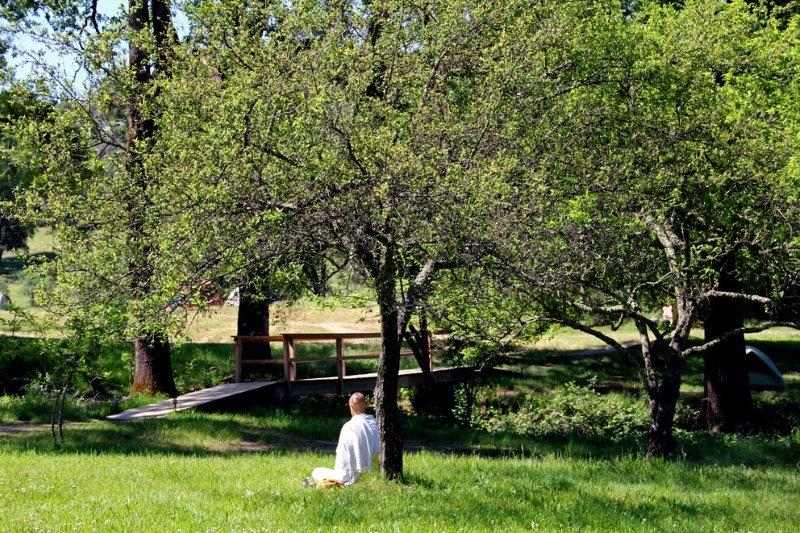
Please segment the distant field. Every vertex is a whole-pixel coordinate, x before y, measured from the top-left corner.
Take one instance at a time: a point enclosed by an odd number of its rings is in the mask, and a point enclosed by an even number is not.
[[[295,303],[279,302],[271,307],[271,329],[273,334],[279,334],[283,332],[373,332],[379,330],[379,317],[376,307],[365,301],[363,306],[335,307],[301,300]],[[29,251],[17,253],[9,252],[0,261],[0,291],[8,294],[14,304],[27,312],[42,315],[43,311],[33,306],[31,300],[31,285],[23,270],[23,257],[53,252],[54,243],[53,234],[47,229],[39,229],[29,241]],[[207,312],[191,315],[186,334],[186,340],[196,343],[229,343],[235,333],[237,308],[228,306],[214,307]],[[3,329],[2,318],[8,320],[11,315],[5,311],[0,311],[0,333],[9,331],[7,327]]]

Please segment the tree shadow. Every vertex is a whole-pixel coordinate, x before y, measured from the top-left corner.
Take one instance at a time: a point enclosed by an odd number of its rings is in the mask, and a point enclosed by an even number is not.
[[[150,454],[208,456],[229,456],[250,453],[303,453],[334,454],[338,431],[345,419],[341,417],[292,417],[276,411],[265,411],[255,415],[235,415],[216,413],[182,413],[164,418],[120,423],[100,421],[68,425],[65,432],[65,444],[59,449],[55,448],[47,426],[40,426],[40,431],[26,431],[0,437],[0,450],[76,454],[110,454],[133,455]],[[417,420],[407,426],[406,451],[411,454],[422,452],[446,455],[471,456],[492,459],[559,457],[570,459],[612,461],[644,457],[644,439],[631,439],[614,442],[577,436],[564,436],[560,438],[528,438],[510,434],[493,434],[444,425],[442,421]],[[798,446],[783,441],[754,437],[729,438],[717,435],[696,433],[680,440],[680,454],[676,461],[689,464],[727,466],[731,465],[797,467]]]
[[[637,347],[630,347],[623,354],[606,348],[574,350],[533,349],[516,356],[501,358],[500,362],[521,377],[530,378],[536,381],[539,387],[546,388],[570,382],[581,384],[592,382],[598,391],[628,391],[636,388],[641,381],[641,364]]]
[[[36,253],[13,255],[5,255],[0,261],[0,275],[7,276],[11,276],[19,274],[28,266],[54,260],[58,256],[53,252],[36,252]]]

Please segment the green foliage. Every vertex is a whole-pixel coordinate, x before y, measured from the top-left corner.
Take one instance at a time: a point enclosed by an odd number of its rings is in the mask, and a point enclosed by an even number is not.
[[[50,423],[53,409],[53,398],[49,395],[37,390],[33,390],[21,396],[15,395],[6,395],[0,396],[0,422],[23,422]],[[64,411],[65,419],[71,421],[83,421],[104,416],[116,412],[111,404],[91,401],[71,396],[65,400]]]
[[[49,364],[49,353],[42,349],[43,341],[36,339],[0,336],[0,394],[12,394],[22,392],[29,383],[43,373]]]
[[[514,400],[513,409],[496,400],[473,414],[473,425],[489,432],[509,432],[532,437],[566,439],[574,437],[615,441],[636,441],[641,438],[649,420],[645,400],[620,393],[599,394],[591,388],[568,383],[560,387],[538,394],[527,394]],[[483,406],[488,402],[479,395],[479,401]]]
[[[794,200],[797,186],[792,162],[796,156],[798,45],[796,30],[779,31],[773,23],[761,24],[742,2],[696,2],[677,9],[647,3],[630,22],[609,13],[598,33],[586,39],[595,49],[582,57],[586,67],[602,74],[568,92],[545,120],[547,154],[530,153],[537,160],[517,189],[520,200],[496,237],[515,273],[522,272],[528,295],[548,309],[547,313],[587,324],[617,319],[613,314],[586,313],[584,307],[620,306],[631,311],[647,311],[660,306],[677,291],[697,306],[704,292],[718,285],[721,262],[735,264],[738,283],[779,299],[785,286],[792,283],[798,268],[798,250],[792,243],[792,224],[800,204]],[[676,263],[669,266],[656,226],[675,233]],[[525,132],[532,147],[544,132],[535,127]],[[574,301],[583,302],[584,308],[569,305]]]
[[[30,121],[45,121],[51,110],[51,105],[36,96],[30,91],[18,85],[14,85],[0,92],[0,257],[8,250],[25,249],[27,240],[32,228],[10,213],[10,207],[15,199],[30,183],[36,171],[37,158],[20,158],[17,149],[19,144],[16,129],[23,123]]]

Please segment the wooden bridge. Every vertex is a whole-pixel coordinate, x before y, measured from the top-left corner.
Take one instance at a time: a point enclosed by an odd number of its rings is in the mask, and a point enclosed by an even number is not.
[[[126,421],[164,416],[170,413],[195,408],[201,409],[233,407],[281,402],[291,398],[314,394],[332,394],[343,395],[358,391],[370,391],[374,388],[377,377],[376,373],[347,374],[347,361],[377,359],[381,352],[347,354],[346,341],[380,339],[381,333],[288,333],[276,336],[234,336],[234,383],[228,383],[182,395],[176,398],[129,410],[107,417],[109,420]],[[458,367],[432,368],[429,356],[421,361],[429,370],[436,383],[451,383],[462,382],[472,377],[473,369]],[[335,342],[335,357],[297,358],[297,342]],[[282,346],[282,358],[244,358],[246,345],[263,344],[278,341]],[[335,362],[336,376],[298,378],[298,365]],[[248,372],[253,368],[278,365],[283,369],[283,379],[245,381]],[[405,388],[422,385],[425,378],[422,368],[400,370],[398,383]],[[430,336],[428,336],[421,353],[430,355]],[[401,357],[414,357],[412,351],[401,351]]]

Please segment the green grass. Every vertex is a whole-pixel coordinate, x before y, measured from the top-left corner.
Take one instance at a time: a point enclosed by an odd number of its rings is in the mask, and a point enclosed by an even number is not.
[[[582,333],[563,331],[534,343],[505,368],[516,372],[487,379],[478,390],[478,406],[469,429],[449,421],[412,415],[404,392],[406,447],[406,483],[386,483],[374,472],[350,489],[326,491],[302,490],[299,482],[316,466],[331,466],[335,438],[345,418],[341,398],[308,398],[288,407],[251,409],[246,413],[181,413],[159,420],[119,424],[92,419],[153,399],[123,399],[131,373],[131,349],[123,343],[106,347],[97,357],[97,370],[115,400],[96,402],[79,398],[68,401],[68,423],[63,448],[55,449],[47,426],[18,423],[48,421],[50,402],[36,393],[0,397],[0,531],[407,531],[795,531],[800,520],[800,333],[781,330],[752,336],[748,341],[764,349],[785,373],[787,392],[756,394],[757,424],[751,434],[720,436],[697,430],[703,361],[694,358],[687,368],[678,421],[679,458],[670,463],[643,460],[642,420],[646,420],[646,406],[641,390],[638,358],[606,354],[587,356],[581,352],[600,344]],[[197,318],[188,331],[191,342],[176,345],[173,361],[178,386],[183,392],[215,384],[233,374],[230,343],[236,309],[224,308]],[[376,331],[373,310],[356,298],[350,302],[319,300],[296,306],[275,305],[273,331]],[[47,360],[38,339],[0,337],[0,392],[16,387],[12,373],[36,373]],[[24,305],[27,283],[20,259],[11,255],[0,263],[0,283],[5,283],[16,302]],[[324,343],[298,343],[299,360],[332,356],[334,346]],[[300,365],[299,378],[334,373],[332,364]],[[30,253],[46,253],[53,244],[37,234]],[[626,325],[612,335],[622,342],[633,339],[633,329]],[[349,374],[372,370],[372,361],[349,364]],[[375,351],[375,346],[353,345],[351,353]],[[617,412],[628,413],[623,421],[613,418]]]
[[[707,435],[707,443],[686,443],[687,458],[671,463],[639,459],[636,452],[592,442],[523,440],[509,435],[506,439],[415,417],[406,419],[408,438],[415,450],[406,453],[406,482],[400,485],[383,481],[374,471],[349,489],[321,491],[300,488],[300,481],[314,467],[332,463],[332,442],[343,419],[341,415],[312,416],[265,409],[246,415],[187,413],[153,421],[125,424],[95,422],[68,427],[65,449],[54,450],[46,431],[0,437],[0,499],[3,503],[3,531],[123,531],[135,527],[137,531],[492,531],[504,530],[657,531],[794,531],[800,518],[800,476],[797,471],[797,452],[770,456],[766,441],[755,439],[724,439]],[[738,463],[737,448],[763,460],[749,466]]]
[[[615,461],[576,461],[559,458],[494,460],[423,453],[407,457],[409,484],[399,485],[382,482],[373,475],[348,490],[315,491],[298,488],[301,476],[328,459],[318,455],[289,453],[227,458],[156,456],[114,456],[0,455],[0,498],[4,503],[5,531],[126,531],[135,525],[136,531],[489,531],[512,530],[651,531],[793,531],[800,518],[800,479],[791,471],[696,468],[623,459]]]

